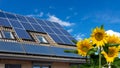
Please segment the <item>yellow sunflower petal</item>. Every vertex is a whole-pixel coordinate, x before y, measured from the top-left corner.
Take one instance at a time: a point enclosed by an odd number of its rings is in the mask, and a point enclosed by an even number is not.
[[[117,47],[113,46],[114,47],[109,47],[108,49],[108,53],[107,53],[104,51],[101,52],[101,54],[103,54],[107,62],[109,63],[113,62],[116,57],[118,57],[118,53],[119,51]]]
[[[91,38],[92,42],[98,46],[96,47],[103,46],[105,46],[103,45],[108,42],[106,41],[107,39],[107,33],[106,35],[105,30],[97,27],[92,31]]]
[[[90,40],[88,39],[83,39],[85,40],[78,41],[77,44],[77,50],[79,55],[86,56],[88,51],[92,48],[92,44],[90,44]]]

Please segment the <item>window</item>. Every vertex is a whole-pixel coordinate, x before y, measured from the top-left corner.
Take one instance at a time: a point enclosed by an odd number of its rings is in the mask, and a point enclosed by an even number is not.
[[[37,39],[40,43],[47,43],[49,42],[45,39],[46,38],[40,35],[36,35]]]
[[[34,65],[33,68],[51,68],[51,66],[49,65]]]
[[[5,64],[5,68],[21,68],[21,65],[19,64]]]
[[[9,31],[2,31],[3,33],[3,38],[12,39],[14,39],[13,33]]]

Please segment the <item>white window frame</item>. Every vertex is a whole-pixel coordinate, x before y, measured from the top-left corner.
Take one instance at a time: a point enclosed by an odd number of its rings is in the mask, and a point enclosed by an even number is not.
[[[48,42],[44,36],[41,35],[36,35],[36,37],[39,42],[39,43],[46,43],[47,45]],[[38,37],[41,37],[43,39],[43,41],[40,40]],[[45,41],[43,42],[43,41]]]
[[[8,39],[15,39],[13,33],[10,31],[8,31],[2,30],[1,33],[2,31],[1,35],[2,33],[1,37],[3,34],[3,38]],[[10,34],[10,38],[6,38],[5,35],[4,31],[5,32],[9,32]]]

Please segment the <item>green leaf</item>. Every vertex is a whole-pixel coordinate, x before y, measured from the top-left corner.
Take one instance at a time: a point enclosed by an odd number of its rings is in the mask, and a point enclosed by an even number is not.
[[[95,54],[95,51],[96,53],[98,49],[97,48],[93,48],[89,50],[87,54],[88,55]]]
[[[101,25],[100,28],[103,29],[104,29],[104,25]]]
[[[64,50],[64,52],[69,53],[79,54],[78,53],[78,51],[76,50]]]
[[[73,43],[77,44],[78,41],[76,40],[72,40]]]

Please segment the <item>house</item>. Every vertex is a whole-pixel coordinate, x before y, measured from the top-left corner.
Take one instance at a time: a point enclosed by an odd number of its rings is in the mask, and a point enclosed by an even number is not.
[[[76,54],[69,53],[65,53],[64,50],[74,49],[76,48],[75,44],[71,41],[75,39],[65,30],[57,23],[44,20],[36,18],[23,16],[21,15],[10,13],[4,11],[0,11],[0,68],[70,68],[70,66],[80,63],[79,64],[85,63],[85,58],[80,56]]]

